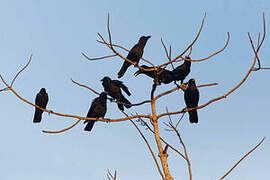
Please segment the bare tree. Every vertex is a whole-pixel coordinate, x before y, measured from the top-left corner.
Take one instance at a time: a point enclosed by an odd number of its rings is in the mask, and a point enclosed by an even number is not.
[[[90,61],[99,60],[116,56],[132,64],[136,67],[144,71],[154,71],[155,75],[150,96],[150,100],[145,100],[135,104],[131,104],[131,106],[139,106],[146,103],[150,105],[152,111],[147,114],[128,114],[125,112],[121,111],[125,117],[121,118],[107,119],[109,118],[89,118],[71,114],[66,114],[55,111],[42,108],[19,95],[13,86],[17,78],[28,66],[32,60],[32,54],[26,65],[18,72],[10,83],[9,83],[0,75],[1,80],[6,87],[0,90],[1,91],[11,91],[17,98],[30,105],[52,114],[59,116],[71,118],[78,120],[71,126],[61,130],[53,131],[43,130],[44,133],[60,133],[69,130],[78,124],[82,120],[98,121],[109,122],[130,121],[138,131],[138,133],[146,144],[155,163],[158,172],[162,180],[173,180],[170,170],[171,168],[168,163],[168,149],[170,149],[181,157],[186,162],[189,174],[189,179],[192,180],[192,168],[189,153],[179,130],[180,129],[179,124],[186,112],[196,109],[201,109],[213,103],[228,97],[242,86],[247,80],[252,72],[266,69],[270,69],[266,67],[261,67],[261,61],[259,57],[259,53],[265,38],[266,32],[265,17],[263,13],[263,34],[262,39],[259,32],[256,46],[248,32],[248,36],[254,55],[251,66],[241,81],[232,88],[228,88],[221,96],[211,99],[204,103],[196,107],[190,108],[183,107],[180,111],[170,112],[167,108],[166,112],[158,114],[156,111],[156,105],[160,99],[173,92],[180,90],[185,91],[187,85],[185,82],[181,84],[176,83],[176,87],[159,94],[155,95],[156,88],[158,87],[158,75],[162,73],[167,66],[171,65],[174,70],[175,63],[182,61],[201,62],[209,59],[223,52],[230,42],[230,34],[228,31],[226,41],[223,47],[215,52],[206,57],[199,59],[189,59],[185,58],[192,55],[192,48],[201,34],[206,16],[206,13],[202,20],[199,30],[194,39],[186,48],[184,51],[180,52],[173,58],[172,57],[171,46],[169,46],[169,51],[162,39],[161,40],[168,62],[158,65],[154,65],[151,61],[141,58],[145,62],[149,64],[152,68],[146,69],[124,57],[118,50],[121,49],[130,52],[127,48],[121,46],[113,43],[110,28],[109,14],[108,17],[107,28],[109,40],[106,40],[99,32],[98,35],[101,38],[97,42],[102,44],[111,50],[113,54],[95,58],[90,58],[84,53],[81,54]],[[160,133],[160,118],[168,116],[168,122],[166,123],[167,131],[175,133],[176,137],[179,141],[179,145],[183,148],[183,152],[180,152],[177,147],[170,145]],[[228,176],[234,168],[252,152],[262,144],[265,138],[261,138],[263,139],[247,153],[243,155],[239,161],[235,163],[233,167],[226,172],[220,179],[221,180]],[[149,143],[140,128],[141,127],[147,127],[146,133],[154,133],[155,146]],[[77,85],[88,89],[99,96],[100,93],[90,87],[71,79],[72,82]],[[108,180],[116,180],[116,170],[113,175],[108,169],[107,176]],[[213,86],[217,85],[217,83],[211,83],[207,84],[197,85],[198,88]],[[182,114],[181,118],[174,123],[172,116]],[[107,97],[112,103],[125,104],[114,99]],[[158,149],[158,154],[154,153],[153,148]]]

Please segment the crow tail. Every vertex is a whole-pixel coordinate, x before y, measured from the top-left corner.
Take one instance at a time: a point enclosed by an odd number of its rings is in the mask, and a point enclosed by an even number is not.
[[[132,63],[128,63],[130,62],[125,61],[122,66],[119,72],[118,73],[118,78],[120,78],[124,75],[128,68],[131,64]]]
[[[97,121],[94,120],[90,120],[83,122],[88,124],[86,126],[84,129],[84,131],[91,131],[93,127],[95,122]]]
[[[196,110],[188,111],[189,115],[190,124],[191,123],[198,123],[198,119],[197,110],[195,109]]]
[[[35,110],[33,122],[36,123],[40,123],[42,118],[42,115],[43,111],[37,108]]]
[[[128,104],[131,104],[130,101],[129,101],[122,95],[121,99],[119,99],[119,102],[125,103],[125,105],[121,104],[118,103],[118,108],[123,111],[124,109],[124,105],[126,108],[130,108],[132,106]]]

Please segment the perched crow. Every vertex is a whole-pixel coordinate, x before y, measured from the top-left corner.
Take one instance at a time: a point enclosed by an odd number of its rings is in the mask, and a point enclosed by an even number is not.
[[[139,61],[143,55],[144,48],[146,44],[147,40],[152,36],[142,36],[141,38],[140,36],[139,42],[134,46],[133,47],[129,52],[128,56],[126,58],[132,61],[137,64],[139,63]],[[118,78],[121,78],[125,73],[128,68],[131,64],[130,62],[126,61],[125,60],[119,72],[118,73]]]
[[[48,94],[46,92],[45,88],[41,88],[40,92],[36,95],[35,102],[35,104],[44,109],[46,109],[46,108],[48,101]],[[43,110],[39,109],[40,108],[35,108],[35,110],[33,122],[35,123],[39,123],[41,122]]]
[[[87,117],[92,118],[99,118],[102,117],[103,119],[106,113],[107,107],[107,93],[103,92],[102,92],[99,97],[95,98],[92,103],[87,115]],[[83,122],[88,124],[86,126],[84,129],[86,131],[91,131],[95,122],[97,121],[93,120],[87,120]]]
[[[187,108],[191,108],[196,107],[198,106],[199,98],[199,92],[196,86],[195,81],[194,79],[190,79],[188,82],[188,86],[184,92],[184,98]],[[191,123],[198,123],[198,118],[197,111],[195,108],[194,110],[188,111],[189,115],[189,119]]]
[[[182,84],[183,82],[183,81],[190,72],[191,61],[187,61],[185,60],[183,64],[175,68],[172,72],[174,76],[174,81],[179,81],[180,79]],[[186,57],[186,59],[191,59],[188,57]]]
[[[116,80],[112,80],[108,77],[106,76],[101,80],[105,91],[113,98],[120,102],[127,104],[131,104],[123,95],[121,91],[122,88],[129,97],[131,94],[126,86],[120,81]],[[132,107],[128,105],[118,104],[118,108],[123,111],[124,109],[124,105],[127,109],[128,108]]]
[[[162,71],[158,76],[158,83],[161,84],[161,83],[168,84],[172,82],[173,80],[174,82],[174,76],[170,70],[163,69],[160,71]],[[140,69],[133,74],[136,76],[140,74],[144,74],[152,78],[153,79],[155,79],[155,74],[154,70],[152,71],[144,71]],[[140,66],[145,69],[147,69],[154,68],[144,65]]]

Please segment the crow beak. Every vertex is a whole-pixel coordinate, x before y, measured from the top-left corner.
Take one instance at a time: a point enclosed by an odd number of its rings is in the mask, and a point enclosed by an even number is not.
[[[151,38],[151,36],[147,36],[147,39]]]

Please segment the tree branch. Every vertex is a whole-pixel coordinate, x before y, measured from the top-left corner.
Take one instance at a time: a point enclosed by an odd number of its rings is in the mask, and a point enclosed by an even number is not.
[[[81,53],[85,58],[91,61],[95,60],[99,60],[108,58],[118,56],[116,54],[112,55],[105,56],[93,58],[88,57],[85,53]]]
[[[190,180],[192,180],[192,174],[191,165],[187,151],[186,147],[183,141],[179,132],[176,128],[176,126],[174,126],[171,118],[169,114],[169,122],[168,126],[175,132],[184,150],[185,155],[185,159],[188,165],[189,177]],[[168,110],[166,107],[166,111],[168,112]]]
[[[28,61],[24,67],[22,69],[18,71],[16,75],[14,77],[11,83],[10,87],[12,87],[15,81],[20,74],[28,67],[32,60],[32,55],[31,55]],[[6,87],[6,88],[1,89],[0,92],[2,91],[6,91],[10,89]]]
[[[262,144],[265,139],[265,136],[258,144],[247,153],[231,168],[225,175],[220,178],[220,180],[222,180],[228,175],[232,172],[232,170],[238,166],[242,160],[243,160],[250,154],[255,150]]]
[[[211,58],[212,57],[220,53],[226,49],[229,43],[230,39],[230,34],[231,33],[227,32],[227,40],[223,48],[217,51],[205,58],[199,59],[195,60],[197,59],[192,59],[188,61],[195,62],[199,62],[204,61]],[[174,62],[178,62],[183,60],[186,58],[180,57],[180,61],[179,59]]]
[[[156,117],[158,118],[169,115],[173,115],[178,114],[189,111],[196,109],[200,109],[205,107],[214,102],[225,98],[235,91],[237,89],[246,81],[253,69],[255,65],[257,58],[258,55],[257,54],[259,50],[259,48],[256,53],[255,51],[255,56],[252,64],[251,67],[247,73],[244,77],[242,81],[241,81],[233,88],[222,96],[215,98],[200,106],[198,106],[194,108],[187,108],[183,110],[175,112],[165,113],[160,114]],[[252,45],[252,41],[250,37],[249,33],[248,33],[250,40],[250,41]]]
[[[141,136],[147,145],[148,148],[153,158],[155,163],[162,178],[164,179],[164,176],[161,170],[157,160],[149,143],[138,127],[136,124],[137,123],[135,123],[130,119],[131,122],[135,127],[138,131]],[[124,113],[126,112],[120,111],[124,114],[128,117],[129,117],[128,114]]]
[[[117,174],[116,170],[113,176],[108,168],[107,172],[107,176],[108,180],[116,180],[116,172]]]
[[[179,89],[180,87],[183,91],[185,88],[185,87],[184,83],[170,90],[160,94],[153,99],[156,100],[162,97],[163,96],[164,96],[173,92]],[[197,88],[204,87],[212,86],[217,85],[219,84],[217,83],[209,83],[211,84],[206,84],[197,86]]]
[[[61,133],[69,130],[76,126],[81,120],[77,120],[74,124],[64,129],[56,131],[42,130],[43,133]]]
[[[172,62],[174,62],[185,54],[195,43],[200,35],[201,32],[203,27],[206,15],[206,13],[205,13],[200,27],[199,31],[196,36],[192,43],[190,44],[189,45],[180,55],[176,57],[170,62],[165,63],[157,67],[159,68],[164,67],[164,68],[169,64]]]
[[[21,100],[26,103],[42,110],[51,114],[52,114],[64,117],[69,117],[78,119],[83,120],[92,120],[106,122],[118,122],[123,121],[140,117],[145,118],[151,118],[151,116],[147,115],[140,115],[132,116],[128,118],[109,119],[101,119],[84,117],[75,115],[69,114],[58,113],[51,110],[49,110],[42,108],[41,107],[34,104],[22,97],[12,88],[11,88],[3,78],[1,74],[0,77],[0,78],[4,84],[8,87],[8,89],[12,91],[14,95],[18,97]]]
[[[172,146],[160,136],[161,141],[166,144],[166,146],[170,147],[171,149],[177,153],[184,159],[185,159],[185,156],[175,148]],[[154,130],[148,125],[149,124],[145,122],[142,118],[138,118],[142,123],[143,121],[144,126],[145,124],[149,130],[154,134],[155,134]]]

